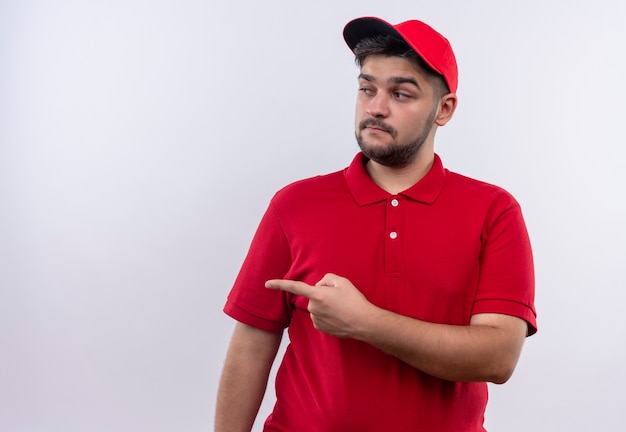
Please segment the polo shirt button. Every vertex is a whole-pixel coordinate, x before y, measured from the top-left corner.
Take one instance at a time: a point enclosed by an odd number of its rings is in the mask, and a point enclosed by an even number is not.
[[[397,207],[399,204],[398,200],[396,199],[392,199],[391,204],[393,207]]]
[[[389,236],[390,236],[391,239],[396,239],[398,235],[397,232],[393,231],[395,232],[391,232]]]

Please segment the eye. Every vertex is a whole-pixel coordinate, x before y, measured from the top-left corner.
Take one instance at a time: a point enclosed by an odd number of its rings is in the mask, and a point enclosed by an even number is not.
[[[369,96],[374,95],[375,93],[374,89],[370,87],[363,86],[359,88],[359,92]]]
[[[393,97],[398,100],[402,100],[409,99],[411,96],[408,94],[403,92],[397,91],[396,91],[392,93]]]

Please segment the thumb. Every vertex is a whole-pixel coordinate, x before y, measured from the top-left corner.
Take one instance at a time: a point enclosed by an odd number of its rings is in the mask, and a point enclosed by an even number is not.
[[[327,273],[320,281],[315,284],[317,286],[324,286],[333,287],[337,286],[340,277],[335,274],[331,273]]]

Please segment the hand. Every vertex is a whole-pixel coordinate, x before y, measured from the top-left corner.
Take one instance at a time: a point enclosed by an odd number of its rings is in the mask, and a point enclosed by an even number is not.
[[[309,298],[308,310],[312,321],[315,328],[330,335],[343,338],[354,337],[358,332],[364,320],[368,317],[370,310],[374,307],[364,296],[348,279],[329,273],[324,276],[314,287],[303,282],[287,280],[267,280],[265,287],[273,289],[278,289]]]

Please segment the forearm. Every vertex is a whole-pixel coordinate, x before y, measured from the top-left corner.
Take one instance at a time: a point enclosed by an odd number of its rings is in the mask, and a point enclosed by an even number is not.
[[[370,344],[428,374],[451,381],[488,381],[501,384],[509,378],[516,365],[527,331],[527,323],[520,318],[494,313],[473,315],[468,326],[461,326],[431,323],[404,316],[376,307],[347,279],[328,272],[314,287],[298,281],[282,280],[271,280],[266,283],[267,288],[280,289],[309,298],[308,310],[315,328],[332,336],[356,339]]]
[[[428,374],[451,381],[482,381],[502,383],[508,380],[516,365],[526,333],[526,322],[514,317],[491,314],[477,315],[472,320],[471,325],[463,326],[430,323],[395,314],[373,306],[367,319],[363,319],[353,337],[368,343]]]
[[[281,340],[282,334],[265,332],[242,324],[237,324],[228,352],[222,375],[218,392],[215,423],[215,432],[229,432],[250,431],[254,422],[265,392],[270,370]]]

